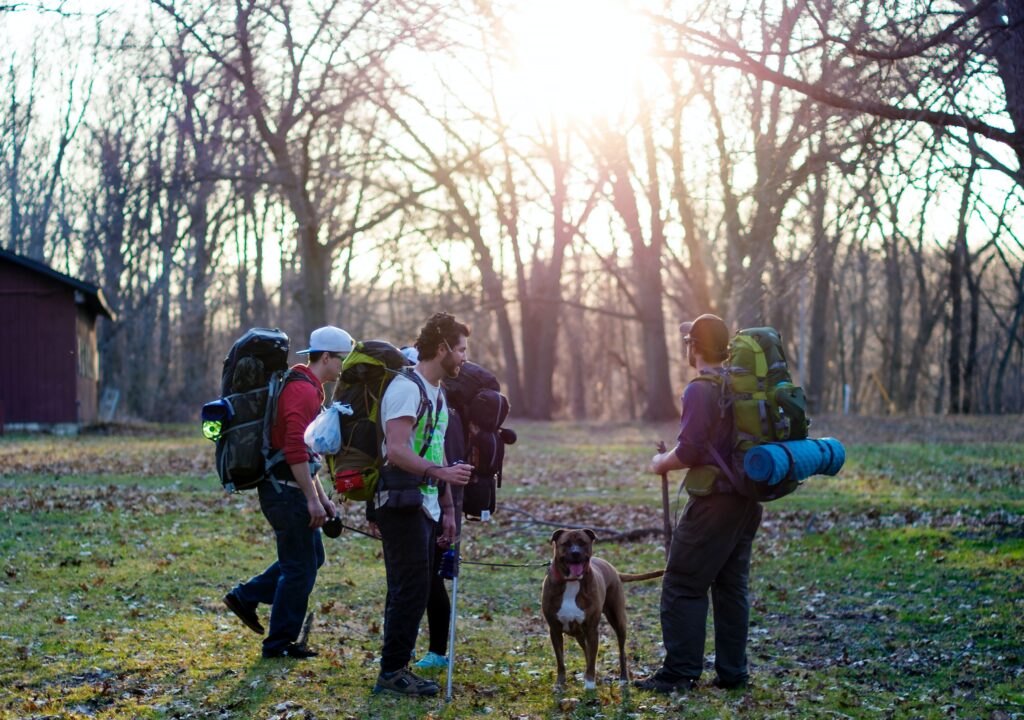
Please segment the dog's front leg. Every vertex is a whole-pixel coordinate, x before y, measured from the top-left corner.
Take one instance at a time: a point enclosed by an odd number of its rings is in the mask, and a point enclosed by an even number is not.
[[[585,690],[596,690],[596,659],[599,639],[598,622],[594,622],[586,629],[583,642],[586,661],[585,679]]]
[[[566,680],[566,673],[564,661],[564,653],[563,636],[561,630],[552,625],[549,625],[549,631],[552,645],[556,661],[556,689],[564,689]]]

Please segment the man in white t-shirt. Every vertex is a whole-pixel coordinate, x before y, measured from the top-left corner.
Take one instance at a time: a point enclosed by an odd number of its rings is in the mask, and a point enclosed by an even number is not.
[[[381,450],[385,462],[375,500],[374,520],[382,540],[387,583],[381,668],[373,692],[388,691],[405,695],[427,696],[439,693],[438,683],[417,677],[408,667],[429,595],[431,559],[435,541],[435,523],[441,518],[443,535],[437,541],[446,545],[454,542],[456,533],[451,486],[469,483],[473,466],[463,464],[448,466],[444,456],[444,440],[448,411],[440,385],[443,377],[456,377],[466,359],[469,328],[447,313],[437,313],[425,323],[415,344],[420,358],[412,372],[400,375],[390,382],[379,407],[386,438]]]

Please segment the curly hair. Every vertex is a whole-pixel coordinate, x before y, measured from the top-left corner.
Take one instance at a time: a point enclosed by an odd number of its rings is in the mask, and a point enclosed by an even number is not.
[[[461,335],[467,337],[471,334],[468,326],[456,320],[453,315],[443,312],[438,312],[429,318],[422,328],[415,344],[421,361],[433,359],[437,355],[439,347],[446,342],[450,349],[458,344]]]

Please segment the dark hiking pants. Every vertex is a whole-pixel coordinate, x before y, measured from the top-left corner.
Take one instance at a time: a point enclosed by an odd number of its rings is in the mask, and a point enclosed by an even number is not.
[[[752,542],[761,521],[762,509],[759,503],[737,494],[721,494],[690,498],[674,531],[664,577],[660,609],[663,639],[666,655],[663,666],[656,675],[669,683],[685,679],[698,680],[703,668],[705,637],[709,588],[712,596],[715,639],[715,669],[723,682],[734,683],[746,681],[748,676],[746,649],[749,619],[748,582]]]
[[[376,521],[381,533],[387,584],[384,620],[384,636],[381,657],[381,672],[393,672],[407,665],[412,656],[420,624],[426,608],[431,584],[430,572],[432,555],[434,551],[434,523],[420,507],[397,509],[382,507],[376,510]]]

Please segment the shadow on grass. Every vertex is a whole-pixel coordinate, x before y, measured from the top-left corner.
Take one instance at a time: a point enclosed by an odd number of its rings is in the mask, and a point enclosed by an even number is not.
[[[568,718],[575,720],[586,720],[596,718],[611,718],[623,720],[636,717],[639,711],[637,704],[633,702],[629,685],[616,681],[610,685],[601,685],[595,690],[586,691],[579,688],[574,693],[572,689],[564,690],[552,690],[552,699],[545,718],[564,720]]]

